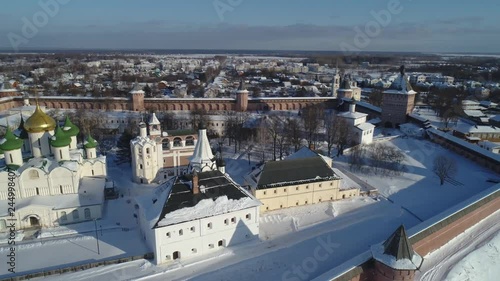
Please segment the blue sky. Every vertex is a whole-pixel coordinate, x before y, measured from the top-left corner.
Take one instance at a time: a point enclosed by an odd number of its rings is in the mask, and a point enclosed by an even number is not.
[[[0,48],[91,48],[132,49],[139,48],[162,49],[261,49],[306,50],[340,50],[346,47],[364,51],[477,52],[500,52],[500,20],[498,16],[498,0],[461,1],[439,0],[278,0],[66,0],[11,1],[4,1],[0,13]],[[57,3],[56,11],[48,16],[41,3]],[[373,13],[390,13],[390,20],[386,23],[375,19]],[[36,27],[36,32],[26,26],[31,24]],[[359,41],[363,36],[369,40]],[[397,8],[389,9],[390,4]]]

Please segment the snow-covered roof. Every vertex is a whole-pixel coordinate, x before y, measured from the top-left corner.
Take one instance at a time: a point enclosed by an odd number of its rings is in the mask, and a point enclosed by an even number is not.
[[[211,171],[198,173],[198,182],[200,193],[195,193],[192,189],[192,174],[182,178],[176,177],[159,186],[153,193],[137,198],[136,200],[138,204],[144,211],[144,215],[151,228],[171,225],[203,218],[255,207],[261,205],[261,203],[238,185],[232,179],[218,171]]]
[[[500,128],[494,126],[480,125],[472,125],[465,123],[461,123],[454,129],[457,131],[465,134],[472,133],[499,133],[500,135]]]
[[[498,154],[493,153],[482,148],[474,144],[472,144],[468,142],[449,134],[443,132],[433,128],[431,128],[427,130],[427,131],[433,134],[437,135],[457,144],[470,150],[480,154],[491,159],[500,163],[500,155]]]
[[[372,124],[367,122],[368,123],[363,123],[356,126],[356,128],[357,128],[362,131],[367,131],[371,129],[373,129],[376,127]]]
[[[394,269],[399,270],[415,270],[419,269],[423,261],[422,257],[415,252],[414,253],[411,259],[405,258],[397,260],[394,256],[390,255],[384,254],[384,246],[381,244],[379,244],[371,247],[373,258]]]
[[[348,111],[349,112],[344,112],[337,115],[344,118],[353,119],[359,119],[368,116],[368,114],[356,112],[352,112]]]
[[[482,111],[478,110],[464,110],[464,113],[469,116],[472,117],[484,117],[486,116]]]

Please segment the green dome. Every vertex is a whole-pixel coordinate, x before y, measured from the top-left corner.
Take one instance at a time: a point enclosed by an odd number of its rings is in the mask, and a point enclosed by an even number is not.
[[[63,130],[68,136],[73,137],[78,135],[80,131],[78,127],[71,122],[68,116],[67,115],[64,125]]]
[[[5,133],[4,139],[0,140],[0,150],[7,151],[11,151],[19,149],[22,147],[24,142],[16,136],[14,135],[10,129],[11,128],[7,128],[6,135]]]
[[[87,148],[96,148],[98,144],[95,140],[90,134],[87,138],[87,139],[84,144],[84,147]]]
[[[71,139],[69,135],[68,135],[58,126],[56,129],[54,136],[51,138],[50,143],[52,147],[65,147],[70,145],[71,141]]]

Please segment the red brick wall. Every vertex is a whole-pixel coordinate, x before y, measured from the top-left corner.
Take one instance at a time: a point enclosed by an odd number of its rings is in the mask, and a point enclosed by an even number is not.
[[[480,207],[472,212],[436,232],[417,242],[413,246],[414,250],[422,256],[424,256],[433,251],[439,248],[458,235],[500,209],[500,197],[497,198]]]

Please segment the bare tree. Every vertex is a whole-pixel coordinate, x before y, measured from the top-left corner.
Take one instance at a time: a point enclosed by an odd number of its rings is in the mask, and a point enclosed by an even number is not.
[[[224,133],[226,137],[228,137],[229,141],[231,146],[231,140],[234,141],[235,149],[235,154],[238,150],[238,147],[241,147],[241,143],[245,138],[244,130],[244,126],[250,116],[244,112],[228,112],[225,119],[225,129]]]
[[[457,171],[457,167],[455,162],[450,158],[445,155],[442,154],[435,157],[434,162],[433,170],[435,174],[439,177],[440,181],[440,185],[443,185],[446,178],[449,178],[454,175]]]
[[[285,127],[285,131],[284,133],[290,144],[294,147],[294,151],[297,152],[300,147],[302,138],[301,135],[302,135],[301,126],[300,122],[297,119],[293,118],[289,118],[286,122]]]
[[[101,112],[93,111],[89,111],[81,108],[73,112],[68,114],[68,116],[73,123],[80,129],[80,134],[82,141],[84,136],[86,136],[90,134],[95,136],[97,130],[103,122],[105,118]]]
[[[202,109],[195,109],[190,112],[191,123],[192,127],[194,130],[198,130],[200,124],[202,123],[206,124],[208,121],[208,113],[206,110]]]
[[[363,145],[358,145],[354,147],[353,147],[348,158],[348,162],[351,170],[353,171],[357,171],[361,170],[364,164],[364,160],[365,148]]]
[[[458,120],[459,115],[455,109],[454,108],[446,110],[440,117],[440,121],[441,120],[446,130],[447,128],[448,130],[450,123],[456,123]]]
[[[346,148],[349,143],[350,137],[350,133],[349,126],[347,122],[344,118],[336,118],[333,123],[333,140],[337,145],[337,157],[343,154],[343,150]]]
[[[320,127],[320,122],[323,118],[324,111],[322,106],[318,104],[319,105],[311,105],[306,107],[302,110],[301,115],[306,136],[306,138],[309,147],[314,147],[316,140],[318,131]]]

